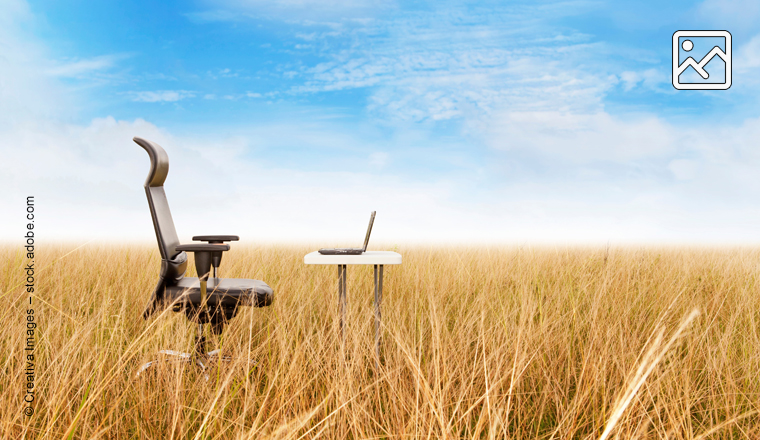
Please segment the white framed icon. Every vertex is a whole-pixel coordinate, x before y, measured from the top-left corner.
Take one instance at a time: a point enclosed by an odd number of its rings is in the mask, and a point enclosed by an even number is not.
[[[732,64],[731,35],[728,31],[716,30],[681,30],[674,33],[672,39],[672,85],[679,90],[725,90],[730,88],[732,79]],[[710,73],[705,68],[716,56],[724,62],[724,71],[717,72],[718,80],[712,82]],[[690,54],[698,46],[705,48],[711,46],[707,51],[700,54]],[[704,47],[701,41],[720,42],[722,38],[724,50],[717,44],[711,43]],[[702,55],[698,62],[694,56]],[[691,80],[681,76],[691,76]],[[693,72],[694,74],[686,75]]]

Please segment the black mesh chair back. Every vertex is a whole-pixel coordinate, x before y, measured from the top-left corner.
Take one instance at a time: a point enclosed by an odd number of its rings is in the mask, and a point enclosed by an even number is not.
[[[172,285],[176,284],[184,277],[187,267],[187,256],[185,252],[177,252],[176,247],[180,244],[166,196],[163,185],[168,174],[169,166],[168,155],[162,147],[155,143],[135,136],[134,141],[146,151],[150,157],[151,167],[144,185],[148,201],[154,228],[162,261],[161,266],[160,278],[145,314],[148,315],[158,307],[158,303],[164,301],[162,293],[167,283]]]

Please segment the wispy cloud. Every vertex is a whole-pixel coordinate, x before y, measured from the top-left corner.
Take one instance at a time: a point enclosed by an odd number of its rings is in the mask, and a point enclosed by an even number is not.
[[[256,18],[277,19],[291,22],[312,23],[320,23],[333,22],[348,19],[359,19],[377,16],[398,7],[395,0],[380,2],[369,0],[287,0],[274,2],[267,0],[209,0],[204,3],[208,8],[187,14],[191,19],[199,21],[241,21]]]
[[[189,98],[192,98],[196,96],[196,92],[185,90],[159,90],[157,91],[135,91],[127,92],[126,94],[131,97],[133,101],[140,102],[174,102]],[[213,95],[205,95],[208,99],[213,99]]]
[[[213,93],[204,94],[202,98],[209,100],[223,99],[228,100],[238,100],[248,98],[254,99],[261,98],[265,96],[260,93],[252,92],[248,92],[244,93],[240,93],[220,95]],[[271,93],[265,95],[270,98],[275,95]]]
[[[590,42],[588,36],[570,31],[545,29],[532,23],[530,16],[506,10],[484,11],[455,9],[435,13],[411,13],[390,21],[379,20],[351,33],[351,43],[340,50],[331,50],[327,61],[303,69],[298,73],[303,83],[292,88],[293,93],[312,93],[364,88],[372,90],[367,107],[380,116],[408,120],[443,120],[461,118],[477,118],[503,108],[534,110],[538,108],[587,109],[599,106],[604,92],[618,81],[616,77],[590,68],[578,67],[595,52],[605,50],[601,44]],[[309,39],[321,38],[310,34]]]
[[[651,89],[655,89],[662,84],[668,82],[669,78],[660,70],[652,68],[641,71],[624,71],[619,76],[624,85],[624,90],[629,91],[635,88],[640,87]]]
[[[107,70],[113,68],[118,60],[126,58],[128,55],[121,54],[119,55],[107,55],[84,59],[71,61],[58,64],[48,69],[46,73],[52,76],[78,78],[90,73]]]
[[[213,79],[228,78],[235,78],[240,77],[240,72],[236,71],[233,71],[229,68],[224,68],[222,69],[217,69],[214,71],[208,71],[206,75]]]

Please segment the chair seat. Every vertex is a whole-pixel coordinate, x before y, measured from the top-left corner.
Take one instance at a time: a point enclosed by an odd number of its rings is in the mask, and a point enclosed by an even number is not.
[[[259,307],[269,306],[273,299],[273,289],[263,281],[251,279],[225,278],[215,278],[209,277],[207,284],[207,304],[212,307],[223,306],[234,306],[239,305]],[[179,298],[181,303],[193,305],[199,305],[201,301],[201,292],[199,278],[184,277],[175,285],[166,287],[166,299],[173,301]]]

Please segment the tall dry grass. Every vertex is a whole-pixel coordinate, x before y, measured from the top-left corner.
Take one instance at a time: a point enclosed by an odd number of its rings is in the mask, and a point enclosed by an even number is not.
[[[222,262],[222,276],[263,279],[275,289],[276,299],[270,308],[244,310],[226,330],[217,344],[236,360],[212,371],[207,381],[197,369],[183,365],[162,365],[135,379],[136,369],[162,349],[191,351],[195,329],[182,315],[169,312],[145,322],[140,316],[158,275],[159,255],[150,247],[66,247],[41,244],[36,260],[38,291],[33,298],[37,323],[35,414],[28,418],[23,412],[27,294],[22,287],[24,257],[18,247],[0,247],[1,328],[0,429],[3,439],[30,438],[554,438],[760,438],[760,297],[758,293],[759,251],[746,249],[522,249],[403,248],[404,265],[386,267],[383,312],[382,366],[374,368],[371,267],[350,267],[348,275],[348,320],[345,348],[341,348],[337,322],[337,268],[330,266],[303,266],[302,257],[309,249],[278,247],[250,248],[235,246]]]

